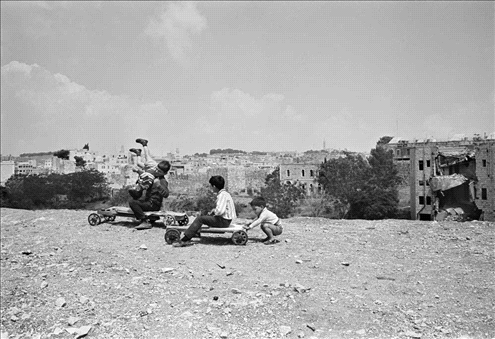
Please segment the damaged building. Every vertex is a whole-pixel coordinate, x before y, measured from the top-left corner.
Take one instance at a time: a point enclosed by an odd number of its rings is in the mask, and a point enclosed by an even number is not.
[[[409,178],[411,219],[428,220],[480,220],[495,221],[495,139],[492,135],[484,138],[477,137],[470,139],[463,137],[458,140],[441,141],[431,140],[417,140],[410,142],[397,138],[392,139],[386,147],[392,149],[397,162],[402,164],[409,163]]]

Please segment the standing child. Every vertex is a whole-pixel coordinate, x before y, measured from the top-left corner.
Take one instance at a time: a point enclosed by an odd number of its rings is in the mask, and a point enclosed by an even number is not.
[[[184,233],[183,237],[180,241],[173,244],[174,247],[183,247],[193,245],[190,241],[200,230],[203,224],[207,225],[211,227],[226,228],[230,226],[232,220],[237,217],[233,200],[230,194],[224,189],[225,181],[222,176],[212,176],[209,181],[213,192],[217,193],[216,208],[211,211],[210,215],[202,216],[198,216]]]
[[[244,226],[245,230],[249,230],[259,225],[261,229],[267,236],[262,242],[266,245],[276,244],[279,241],[273,238],[279,235],[283,232],[283,227],[280,220],[276,214],[268,210],[266,206],[266,200],[262,197],[255,197],[250,203],[251,206],[258,218],[248,225]]]

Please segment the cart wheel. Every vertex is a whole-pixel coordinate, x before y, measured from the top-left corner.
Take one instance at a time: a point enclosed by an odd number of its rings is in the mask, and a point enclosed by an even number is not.
[[[170,215],[166,215],[165,220],[164,220],[166,225],[168,226],[174,224],[175,220],[175,218],[174,217]]]
[[[104,220],[107,222],[110,222],[115,221],[116,217],[114,216],[104,216]]]
[[[188,224],[189,220],[188,216],[186,215],[183,219],[179,220],[178,223],[180,226],[184,226]]]
[[[180,238],[180,233],[179,231],[174,229],[170,229],[165,232],[165,240],[167,244],[171,244],[179,240]]]
[[[233,243],[236,245],[244,245],[246,244],[248,240],[248,236],[246,232],[242,230],[241,230],[233,233],[232,238],[231,238]]]
[[[91,226],[95,226],[101,223],[101,218],[98,214],[94,213],[93,213],[88,216],[88,221]]]

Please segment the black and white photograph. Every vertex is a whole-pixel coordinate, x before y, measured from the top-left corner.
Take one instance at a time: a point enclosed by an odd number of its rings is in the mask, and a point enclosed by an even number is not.
[[[487,1],[0,1],[1,100],[0,105],[0,315],[0,339],[203,339],[286,338],[325,339],[495,339],[495,2]]]

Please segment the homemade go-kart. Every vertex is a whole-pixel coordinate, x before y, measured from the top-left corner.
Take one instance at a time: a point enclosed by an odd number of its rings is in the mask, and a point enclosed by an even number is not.
[[[135,218],[133,211],[127,207],[115,206],[99,210],[95,213],[91,213],[88,217],[88,221],[91,226],[95,226],[101,223],[114,221],[118,217]],[[174,225],[185,226],[189,223],[189,219],[186,213],[182,213],[170,211],[149,211],[144,213],[150,222],[154,222],[159,220],[163,217],[163,221],[166,226]]]
[[[200,238],[202,233],[214,233],[219,234],[228,233],[232,233],[231,240],[236,245],[245,245],[248,240],[248,236],[242,225],[235,224],[231,224],[228,228],[215,228],[203,225],[200,230],[195,236]],[[171,244],[179,240],[181,236],[181,232],[183,232],[189,227],[180,225],[179,226],[171,225],[172,226],[167,226],[165,234],[165,240],[167,244]]]

